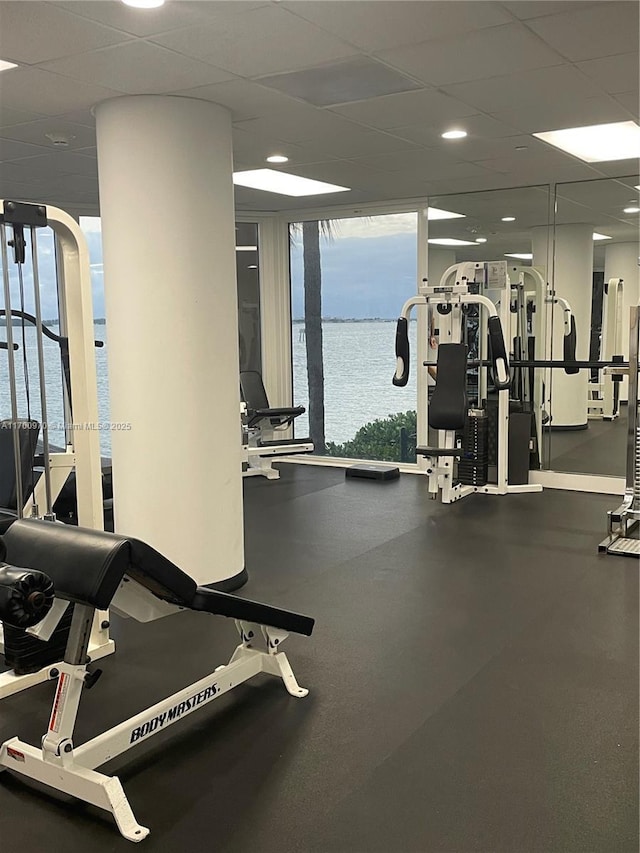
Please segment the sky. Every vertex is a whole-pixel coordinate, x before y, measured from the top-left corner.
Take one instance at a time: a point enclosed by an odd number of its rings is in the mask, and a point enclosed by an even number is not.
[[[345,219],[333,221],[333,237],[321,239],[323,316],[327,318],[357,319],[372,318],[395,319],[406,299],[416,293],[416,213],[407,213]],[[49,229],[39,229],[37,236],[41,301],[43,319],[54,319],[58,317],[53,232]],[[87,240],[90,258],[94,311],[95,318],[105,318],[100,218],[83,216],[79,222]],[[292,305],[294,318],[302,318],[304,311],[304,298],[302,272],[302,233],[294,231],[291,244]],[[33,313],[34,303],[31,264],[29,259],[24,270],[25,309]],[[13,307],[20,308],[18,277],[15,265],[9,264]]]

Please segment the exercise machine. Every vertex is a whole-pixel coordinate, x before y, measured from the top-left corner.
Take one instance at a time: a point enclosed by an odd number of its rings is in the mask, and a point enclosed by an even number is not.
[[[556,293],[536,267],[509,266],[511,297],[513,372],[512,397],[521,401],[528,411],[533,412],[535,419],[535,440],[539,449],[544,428],[551,425],[549,390],[551,386],[550,367],[521,367],[519,362],[532,361],[550,361],[552,356],[553,307],[560,306],[563,326],[563,357],[560,365],[569,376],[577,373],[576,360],[577,339],[575,317],[568,301]],[[545,310],[545,306],[551,306],[551,314]]]
[[[64,660],[48,673],[58,680],[48,728],[38,748],[13,737],[0,745],[0,767],[111,812],[123,837],[137,843],[149,835],[149,829],[138,823],[118,778],[99,772],[97,768],[262,672],[281,678],[289,694],[300,699],[309,692],[300,686],[281,647],[290,632],[310,636],[315,620],[305,616],[200,586],[157,551],[141,541],[96,530],[69,527],[41,520],[25,519],[15,522],[4,536],[4,565],[0,565],[0,618],[18,628],[35,630],[44,640],[67,607],[74,606]],[[74,732],[83,690],[95,686],[101,670],[89,670],[86,662],[94,613],[108,609],[145,623],[186,609],[234,618],[241,640],[228,663],[213,669],[212,673],[79,746],[74,743]]]
[[[599,546],[600,552],[638,558],[640,554],[640,412],[639,389],[640,306],[631,306],[630,313],[629,361],[627,366],[621,368],[616,364],[604,368],[605,374],[620,378],[624,375],[628,375],[628,413],[625,493],[621,504],[617,509],[607,512],[607,537]]]
[[[392,381],[395,386],[406,386],[409,377],[410,361],[408,323],[412,308],[422,306],[432,307],[437,314],[439,345],[436,366],[426,361],[424,366],[436,368],[436,385],[431,399],[426,402],[428,425],[438,433],[434,445],[417,447],[416,453],[426,459],[430,496],[435,499],[439,493],[443,503],[452,503],[472,493],[497,494],[541,491],[541,487],[524,482],[509,482],[509,391],[512,379],[502,329],[509,322],[510,290],[506,261],[458,263],[447,269],[436,286],[424,279],[419,288],[419,295],[408,300],[403,307],[396,329],[396,371]],[[493,424],[495,452],[495,482],[488,482],[488,443],[491,420]],[[424,327],[429,311],[418,312],[418,335],[428,339],[429,329]],[[474,341],[470,341],[467,319],[474,310],[476,314]],[[477,383],[469,388],[469,367],[478,367]],[[494,399],[493,418],[489,414],[489,396]],[[470,343],[473,343],[473,361],[468,360]]]
[[[619,278],[611,278],[603,285],[602,320],[599,351],[599,359],[624,362],[622,337],[623,319],[623,297],[624,281]],[[588,386],[588,415],[590,419],[614,420],[619,416],[620,398],[620,376],[611,372],[596,370],[592,379]]]
[[[10,470],[12,461],[15,473],[10,481],[2,527],[10,529],[16,519],[24,517],[55,519],[54,503],[72,473],[75,478],[78,523],[84,527],[99,530],[103,529],[103,507],[98,405],[93,328],[92,295],[88,249],[78,223],[65,212],[54,207],[0,199],[0,254],[3,280],[2,294],[5,322],[7,367],[11,405],[11,417],[6,423],[4,464]],[[53,230],[55,238],[61,349],[67,394],[65,404],[65,450],[55,450],[50,446],[43,342],[44,328],[42,320],[38,259],[38,231],[46,226]],[[32,417],[29,383],[25,382],[27,417],[21,418],[18,411],[18,373],[15,354],[18,345],[14,340],[14,318],[20,321],[21,352],[25,376],[29,376],[25,328],[28,323],[36,329],[39,421]],[[37,653],[26,666],[0,673],[0,699],[48,679],[51,662],[45,656],[39,666]],[[94,660],[114,652],[115,646],[109,635],[109,613],[99,611],[95,617],[88,648],[89,656]],[[41,474],[36,481],[33,469],[34,449],[38,431],[42,440]],[[2,633],[0,648],[6,659],[16,660],[20,657],[7,644],[7,632]],[[26,289],[31,278],[33,313],[27,311]],[[12,306],[17,289],[19,307]]]
[[[270,436],[287,431],[297,418],[306,412],[304,407],[270,407],[261,374],[257,371],[249,370],[240,372],[241,412],[243,435],[243,461],[247,466],[242,476],[263,476],[268,479],[279,479],[280,473],[273,465],[274,458],[313,452],[315,446],[307,439],[275,439]]]

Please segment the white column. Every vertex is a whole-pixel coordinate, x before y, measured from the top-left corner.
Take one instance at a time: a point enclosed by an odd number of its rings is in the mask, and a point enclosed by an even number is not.
[[[230,113],[225,108],[195,99],[161,96],[131,96],[103,102],[96,110],[99,179],[102,223],[111,415],[113,423],[131,423],[131,429],[112,431],[113,478],[116,531],[137,537],[153,546],[201,584],[216,583],[222,588],[234,588],[245,580],[244,565],[238,371],[238,337]]]
[[[604,279],[605,283],[612,278],[623,278],[622,340],[624,357],[628,358],[629,350],[630,307],[640,304],[640,269],[638,265],[639,246],[638,242],[619,243],[607,244],[605,250],[605,266]],[[626,401],[628,396],[628,381],[626,377],[621,386],[621,399]]]
[[[435,248],[429,245],[428,252],[428,278],[430,286],[435,286],[439,284],[442,276],[447,269],[456,263],[456,254],[454,250],[443,248]]]
[[[577,338],[576,357],[580,360],[587,360],[589,353],[593,275],[593,226],[581,223],[555,226],[554,247],[548,247],[549,229],[545,228],[532,228],[533,265],[546,270],[547,280],[551,282],[557,296],[568,300],[575,318]],[[584,370],[569,376],[562,369],[552,370],[549,406],[552,428],[585,428],[587,424],[587,395],[588,371]],[[560,305],[553,307],[553,331],[552,356],[554,360],[562,360],[564,330],[563,315]]]

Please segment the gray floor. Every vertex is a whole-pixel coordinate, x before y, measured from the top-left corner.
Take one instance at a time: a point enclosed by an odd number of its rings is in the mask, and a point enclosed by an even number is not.
[[[623,477],[626,469],[627,425],[627,405],[622,405],[619,417],[612,421],[590,420],[586,430],[546,432],[543,441],[543,455],[545,466],[553,470],[574,473],[587,473]]]
[[[638,564],[635,560],[597,555],[605,529],[605,514],[616,498],[560,492],[502,497],[473,496],[449,508],[428,501],[425,479],[408,475],[390,484],[345,480],[342,470],[283,465],[283,480],[274,483],[255,478],[246,481],[247,595],[315,615],[318,626],[312,638],[291,638],[286,645],[299,680],[312,691],[306,700],[291,699],[274,679],[237,689],[109,767],[120,775],[138,819],[153,829],[142,850],[256,853],[638,853]],[[84,697],[78,743],[224,662],[235,642],[232,624],[200,614],[184,613],[147,626],[113,619],[118,654],[103,663],[104,678]],[[5,853],[130,851],[106,815],[69,799],[44,795],[7,773],[0,778],[0,849]],[[36,742],[46,723],[53,686],[44,685],[0,705],[0,739],[17,733]]]

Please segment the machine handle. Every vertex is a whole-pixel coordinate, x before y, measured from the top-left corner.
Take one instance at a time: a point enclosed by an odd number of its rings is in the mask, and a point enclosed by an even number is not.
[[[500,318],[497,316],[490,316],[488,322],[490,357],[492,368],[492,376],[494,384],[497,390],[505,390],[510,388],[511,382],[511,377],[509,365],[502,329]]]
[[[410,358],[410,349],[408,333],[408,320],[404,317],[400,317],[397,322],[395,343],[396,365],[396,371],[392,380],[394,386],[402,387],[406,386],[409,378]]]
[[[575,317],[571,313],[570,322],[570,328],[563,338],[563,361],[567,363],[564,369],[566,374],[571,375],[579,373],[579,369],[576,365],[576,347],[577,339]]]

